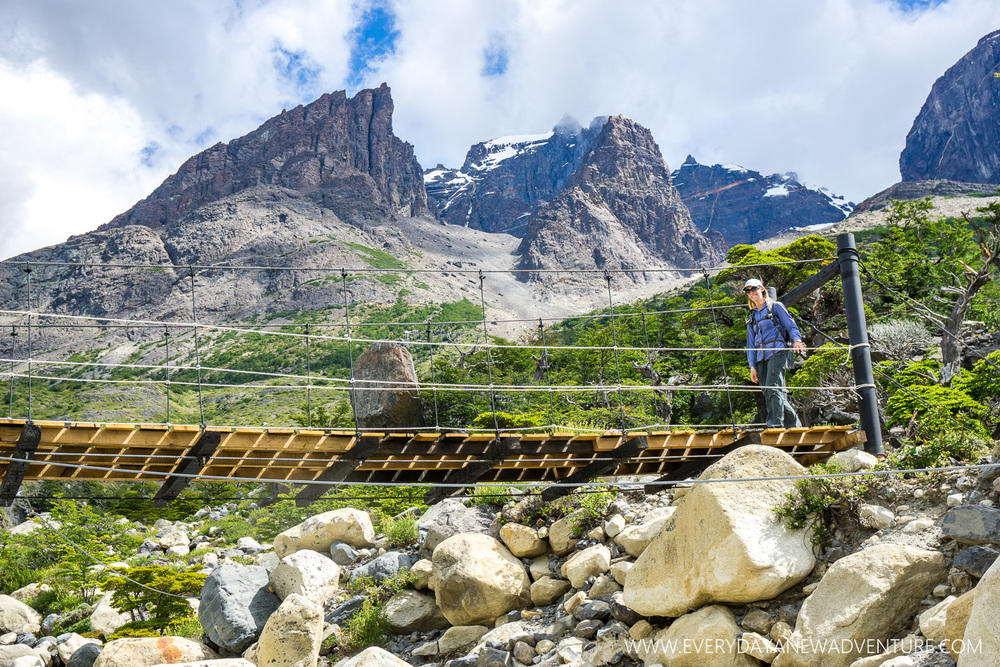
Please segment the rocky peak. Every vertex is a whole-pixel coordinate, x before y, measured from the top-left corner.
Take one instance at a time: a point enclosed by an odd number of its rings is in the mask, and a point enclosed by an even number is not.
[[[563,190],[551,201],[538,207],[530,217],[526,233],[519,248],[521,269],[637,269],[656,266],[692,267],[702,263],[713,263],[721,257],[720,249],[693,225],[689,214],[672,184],[670,174],[649,129],[621,116],[609,118]]]
[[[851,212],[852,204],[826,190],[809,188],[799,182],[797,175],[792,173],[766,175],[735,165],[701,165],[690,154],[679,169],[672,174],[672,180],[697,227],[704,232],[718,232],[724,237],[727,247],[737,244],[752,244],[793,228],[807,228],[836,223],[843,219]]]
[[[546,134],[508,136],[482,142],[471,147],[461,169],[450,169],[440,165],[424,173],[428,198],[440,218],[450,224],[493,232],[507,232],[519,237],[524,235],[528,216],[540,204],[550,201],[567,183],[603,126],[605,118],[595,118],[586,129],[573,118],[566,117]]]
[[[413,216],[426,211],[426,195],[412,146],[395,137],[392,130],[393,104],[389,88],[384,84],[376,90],[362,90],[349,99],[344,91],[324,95],[312,103],[282,112],[251,133],[227,143],[219,143],[189,159],[146,198],[98,229],[103,230],[130,225],[142,225],[153,228],[164,227],[205,205],[259,185],[275,185],[301,192],[350,223],[401,215]]]
[[[1000,71],[1000,29],[983,37],[975,47],[948,70],[935,82],[906,139],[906,145],[900,156],[900,170],[903,181],[915,181],[944,179],[972,183],[1000,183],[1000,80],[996,76]]]

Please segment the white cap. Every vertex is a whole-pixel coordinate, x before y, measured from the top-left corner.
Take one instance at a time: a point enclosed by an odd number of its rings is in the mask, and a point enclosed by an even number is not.
[[[750,278],[744,283],[744,288],[753,287],[763,287],[763,283],[759,279],[755,278]]]

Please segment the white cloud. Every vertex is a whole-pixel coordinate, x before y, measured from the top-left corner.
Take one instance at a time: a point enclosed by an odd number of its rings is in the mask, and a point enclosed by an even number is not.
[[[131,206],[198,149],[245,134],[280,110],[348,86],[352,35],[355,22],[373,2],[390,2],[399,34],[392,52],[368,66],[365,86],[388,82],[394,92],[396,134],[414,145],[422,165],[459,165],[470,144],[502,135],[545,132],[568,113],[586,124],[593,116],[622,113],[650,128],[672,168],[690,152],[702,162],[735,162],[764,173],[795,171],[806,181],[858,200],[898,181],[897,159],[911,124],[936,78],[1000,23],[1000,6],[992,0],[951,0],[927,10],[904,12],[893,0],[775,0],[761,4],[734,0],[655,0],[628,2],[597,0],[271,0],[87,0],[7,0],[0,8],[0,120],[6,136],[0,147],[0,223],[6,231],[2,255],[31,249],[91,229]]]

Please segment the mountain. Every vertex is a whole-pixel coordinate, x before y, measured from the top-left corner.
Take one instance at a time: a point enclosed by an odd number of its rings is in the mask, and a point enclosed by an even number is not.
[[[640,271],[630,275],[638,283],[643,277],[641,269],[671,267],[690,268],[719,261],[722,248],[696,228],[671,181],[670,174],[649,129],[621,116],[612,116],[603,125],[599,134],[564,188],[551,201],[541,204],[529,217],[526,231],[519,247],[518,269],[532,271],[566,269],[623,269]],[[530,275],[539,280],[540,273]]]
[[[974,48],[943,74],[934,84],[927,99],[916,118],[906,138],[906,143],[899,160],[902,181],[945,180],[976,183],[1000,184],[1000,78],[1000,29],[983,37]]]
[[[546,134],[510,136],[479,143],[471,147],[461,169],[450,169],[440,165],[423,173],[428,199],[440,218],[449,224],[492,232],[505,232],[520,237],[524,235],[528,216],[540,204],[550,201],[567,183],[603,126],[606,118],[595,118],[586,129],[573,119],[567,118]]]
[[[170,224],[201,207],[259,185],[281,186],[304,194],[345,221],[359,222],[383,219],[398,214],[416,216],[428,210],[419,166],[411,146],[394,136],[392,129],[393,104],[389,88],[384,84],[376,90],[363,90],[348,100],[344,91],[324,95],[311,104],[286,111],[262,124],[258,129],[227,144],[219,143],[189,159],[146,198],[98,229],[102,231],[134,224],[155,228]]]
[[[737,244],[752,244],[793,228],[813,228],[838,222],[846,217],[854,205],[824,190],[811,189],[798,182],[795,173],[765,175],[734,165],[701,165],[690,154],[680,168],[671,174],[673,183],[687,207],[696,226],[704,232],[716,232],[722,234],[727,248]]]

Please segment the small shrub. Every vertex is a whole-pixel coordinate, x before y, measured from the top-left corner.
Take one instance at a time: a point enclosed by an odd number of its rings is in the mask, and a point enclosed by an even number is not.
[[[796,482],[795,488],[787,494],[786,502],[775,508],[776,516],[792,529],[812,529],[811,543],[817,547],[822,546],[838,528],[847,528],[860,525],[860,507],[871,481],[862,477],[845,477],[837,478],[807,477]],[[825,463],[810,467],[812,475],[834,474],[842,471],[837,464]]]
[[[390,546],[395,547],[405,546],[416,543],[418,536],[418,526],[416,517],[411,514],[403,514],[390,522],[384,531],[384,535],[388,539]]]
[[[344,629],[344,635],[337,643],[342,648],[350,650],[359,650],[373,646],[379,646],[385,644],[392,637],[391,628],[385,614],[384,605],[371,596],[365,600],[360,609],[347,622]]]

